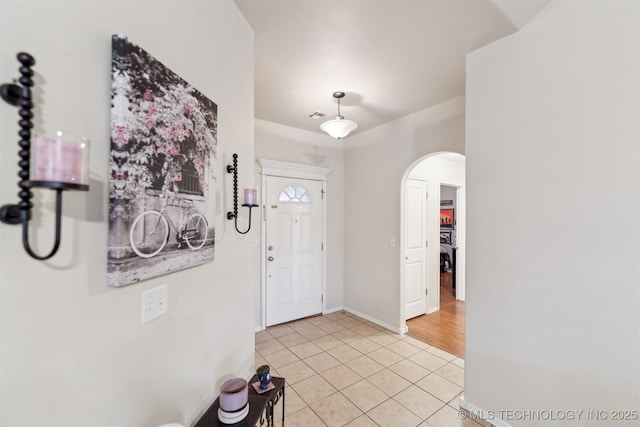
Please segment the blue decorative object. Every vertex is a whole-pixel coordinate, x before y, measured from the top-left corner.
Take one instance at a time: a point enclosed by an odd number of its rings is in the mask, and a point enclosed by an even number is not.
[[[270,373],[270,369],[269,365],[263,365],[258,368],[257,367],[256,373],[260,381],[260,389],[265,390],[269,387],[269,385],[271,378]]]

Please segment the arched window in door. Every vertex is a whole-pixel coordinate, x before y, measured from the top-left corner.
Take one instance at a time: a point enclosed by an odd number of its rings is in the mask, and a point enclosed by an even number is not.
[[[299,184],[290,184],[284,188],[281,192],[279,196],[279,202],[304,203],[311,203],[312,201],[311,197],[309,193],[305,187]]]

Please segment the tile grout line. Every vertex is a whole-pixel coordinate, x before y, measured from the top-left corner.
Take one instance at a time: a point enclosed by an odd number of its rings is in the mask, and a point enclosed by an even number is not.
[[[313,403],[309,403],[296,391],[305,406],[288,415],[293,415],[308,407],[316,417],[326,425],[325,420],[314,410],[312,406],[339,393],[348,402],[356,408],[360,414],[347,422],[347,424],[364,415],[375,422],[368,413],[391,399],[401,407],[424,422],[447,406],[457,410],[452,404],[464,391],[463,387],[437,372],[448,366],[453,366],[453,371],[464,370],[464,359],[427,344],[418,346],[408,339],[420,342],[412,337],[397,337],[383,329],[379,327],[373,327],[367,320],[361,321],[354,316],[344,315],[335,320],[327,317],[322,321],[316,320],[317,324],[306,319],[272,327],[278,333],[273,335],[269,329],[255,333],[263,335],[260,341],[256,343],[256,355],[268,362],[268,356],[287,349],[296,359],[285,363],[278,368],[274,366],[276,372],[280,369],[285,369],[295,363],[301,362],[314,373],[309,376],[288,385],[295,391],[294,385],[309,379],[315,375],[319,376],[332,387],[335,391]],[[412,386],[437,400],[442,405],[425,419],[394,398]],[[385,399],[367,410],[364,411],[342,391],[365,380],[374,387],[385,395]],[[433,374],[455,389],[461,389],[454,396],[446,401],[423,388],[417,384]],[[391,395],[372,383],[368,379],[385,370],[407,382],[405,386]],[[355,382],[339,388],[322,374],[340,367],[344,367],[359,377]],[[355,360],[366,357],[383,368],[365,377],[347,365],[351,361]],[[427,372],[413,381],[390,368],[408,360],[423,369]],[[325,355],[336,360],[339,364],[320,371],[305,360],[318,355]],[[445,363],[433,370],[409,358],[423,352]],[[386,350],[399,359],[391,362],[382,363],[369,355],[382,349]],[[311,344],[322,351],[301,357],[291,348]],[[274,339],[282,348],[264,354],[258,349],[258,345]],[[349,351],[359,353],[356,357],[343,356],[339,358],[329,352],[342,346]],[[325,349],[314,342],[324,338],[336,340],[337,345]],[[294,334],[300,335],[302,341],[297,342],[297,338],[291,346],[280,340]],[[379,336],[381,341],[388,341],[381,338],[387,335],[394,340],[383,344],[372,339],[373,336]],[[322,330],[324,334],[313,338],[307,338],[305,331],[310,334],[320,333],[315,328]],[[414,348],[404,350],[398,348],[398,343],[403,343]],[[360,349],[351,344],[357,341],[363,344]],[[352,326],[344,326],[340,321],[345,321]],[[372,344],[379,347],[366,351],[372,348]],[[447,359],[439,357],[446,354]],[[438,351],[429,351],[431,348]],[[315,317],[311,319],[320,319]]]

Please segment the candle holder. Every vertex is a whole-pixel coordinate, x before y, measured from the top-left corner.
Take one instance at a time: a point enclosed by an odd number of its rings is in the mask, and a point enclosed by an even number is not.
[[[249,208],[249,224],[246,231],[239,231],[237,222],[238,216],[238,176],[237,178],[238,170],[238,155],[234,153],[233,156],[233,165],[227,165],[227,173],[233,173],[233,192],[234,207],[232,213],[231,211],[227,212],[227,220],[234,220],[236,231],[240,234],[244,234],[248,233],[251,227],[251,214],[252,208],[257,207],[257,191],[254,189],[244,189],[244,203],[241,205]]]
[[[27,53],[22,52],[17,55],[18,61],[21,65],[19,69],[21,76],[15,83],[0,85],[0,94],[3,100],[11,105],[19,107],[19,119],[18,124],[20,128],[18,134],[21,138],[18,142],[20,149],[18,153],[20,159],[18,163],[20,167],[18,186],[20,190],[18,194],[20,201],[16,204],[6,204],[0,207],[0,221],[7,224],[22,224],[22,237],[24,250],[33,258],[39,260],[45,260],[51,258],[58,250],[60,245],[62,206],[62,192],[66,190],[75,190],[88,191],[86,169],[87,161],[86,140],[80,144],[78,152],[73,144],[60,142],[65,148],[59,151],[57,156],[52,151],[36,153],[36,160],[42,162],[51,162],[52,169],[44,172],[36,170],[32,178],[30,171],[31,161],[31,130],[33,126],[33,104],[31,96],[31,89],[34,83],[32,78],[34,74],[32,68],[35,64],[34,58]],[[32,196],[31,188],[48,188],[56,191],[55,239],[53,248],[47,255],[41,256],[34,253],[29,244],[29,222],[31,218]],[[69,154],[71,149],[74,153],[74,159],[80,159],[77,163],[67,157],[62,157]],[[44,147],[37,144],[37,149]],[[78,174],[78,165],[80,170]]]

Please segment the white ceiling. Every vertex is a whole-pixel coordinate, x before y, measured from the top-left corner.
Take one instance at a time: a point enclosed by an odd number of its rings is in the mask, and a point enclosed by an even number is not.
[[[341,111],[345,118],[356,121],[359,127],[354,134],[465,94],[465,54],[516,31],[528,21],[550,0],[234,0],[255,33],[255,118],[322,133],[318,125],[337,114],[337,104],[331,94],[336,91],[345,91]],[[313,120],[307,116],[315,112],[328,114],[323,119]]]

